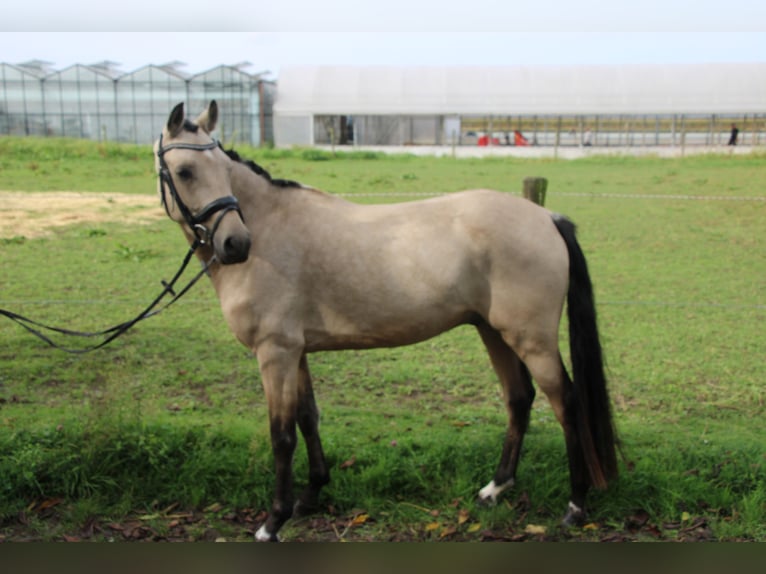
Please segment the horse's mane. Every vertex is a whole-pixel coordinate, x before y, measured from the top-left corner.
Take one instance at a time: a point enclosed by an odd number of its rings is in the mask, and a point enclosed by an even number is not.
[[[234,149],[224,150],[224,151],[230,159],[248,167],[256,174],[264,178],[272,184],[278,187],[286,188],[291,187],[304,187],[300,183],[292,180],[282,179],[276,179],[272,178],[268,171],[253,161],[241,158],[241,157]]]

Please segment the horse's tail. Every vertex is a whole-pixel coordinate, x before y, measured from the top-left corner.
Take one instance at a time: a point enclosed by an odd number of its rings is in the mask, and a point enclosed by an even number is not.
[[[576,226],[564,216],[554,215],[554,222],[566,244],[569,255],[569,286],[567,301],[571,358],[573,373],[573,383],[577,417],[576,429],[593,486],[603,488],[618,474],[615,448],[617,440],[613,422],[597,325],[596,312],[592,286],[585,257],[576,238]]]

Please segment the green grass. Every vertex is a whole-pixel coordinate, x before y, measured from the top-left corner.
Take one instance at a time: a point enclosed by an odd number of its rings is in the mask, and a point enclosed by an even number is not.
[[[592,521],[620,529],[628,516],[642,509],[672,537],[673,526],[703,515],[717,539],[766,539],[766,489],[764,325],[766,314],[765,201],[685,200],[674,196],[760,197],[766,187],[766,156],[705,156],[680,159],[595,157],[575,161],[429,158],[240,148],[277,177],[296,179],[334,193],[371,193],[351,198],[366,203],[410,200],[395,193],[431,193],[485,186],[519,194],[524,176],[537,175],[549,178],[548,207],[576,221],[594,280],[616,419],[624,444],[626,462],[619,482],[591,497]],[[273,480],[264,401],[256,361],[228,332],[212,289],[203,282],[172,308],[97,353],[73,356],[54,351],[9,321],[0,324],[0,530],[31,504],[61,497],[72,505],[71,522],[85,514],[118,517],[133,509],[171,506],[202,508],[217,502],[231,508],[268,508]],[[376,538],[398,527],[419,539],[439,539],[424,525],[453,523],[460,508],[471,512],[468,523],[506,533],[527,524],[554,525],[565,507],[568,490],[563,438],[543,395],[538,393],[515,491],[494,510],[473,506],[474,493],[489,480],[499,457],[505,422],[498,386],[476,333],[466,326],[419,345],[394,350],[348,351],[312,356],[311,363],[322,419],[322,434],[334,477],[323,500],[345,514],[361,508],[375,520],[364,526]],[[169,279],[187,250],[180,232],[168,220],[135,227],[112,223],[65,227],[46,237],[1,239],[0,307],[72,329],[93,330],[125,320],[139,311],[161,290],[160,279]],[[0,188],[41,192],[59,189],[155,194],[152,157],[149,147],[105,145],[77,141],[0,138]],[[306,481],[306,457],[300,449],[296,458],[296,481]],[[286,537],[304,537],[311,526],[298,522],[285,529]],[[36,525],[45,539],[57,531],[42,523]],[[520,511],[521,495],[528,497],[530,507]]]
[[[0,186],[4,190],[30,190],[39,191],[62,190],[91,191],[108,191],[126,193],[145,193],[153,188],[147,188],[145,183],[152,180],[154,171],[150,147],[110,143],[98,144],[87,140],[61,139],[40,140],[36,138],[0,137]]]

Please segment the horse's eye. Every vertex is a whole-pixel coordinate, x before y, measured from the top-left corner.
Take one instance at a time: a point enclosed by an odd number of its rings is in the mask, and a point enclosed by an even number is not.
[[[177,174],[180,179],[184,181],[188,181],[192,179],[192,171],[188,168],[185,168],[185,167],[178,170]]]

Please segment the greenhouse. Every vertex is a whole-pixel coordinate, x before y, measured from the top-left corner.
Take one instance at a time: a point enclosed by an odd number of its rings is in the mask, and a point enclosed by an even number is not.
[[[58,136],[144,144],[154,142],[171,110],[178,102],[186,102],[190,114],[203,110],[211,99],[217,99],[221,110],[217,136],[228,144],[243,143],[257,146],[273,140],[271,105],[274,95],[274,82],[249,74],[238,67],[222,65],[193,76],[180,71],[181,63],[175,62],[159,66],[149,65],[129,73],[119,72],[112,61],[88,65],[77,64],[60,71],[52,71],[45,62],[33,61],[17,65],[0,63],[0,134]]]
[[[119,139],[116,103],[114,88],[115,82],[108,70],[85,66],[78,64],[46,76],[41,83],[42,91],[42,105],[35,122],[48,135],[58,135],[66,137],[96,139],[100,140]],[[71,97],[75,93],[79,97]]]
[[[47,135],[44,118],[44,111],[42,84],[45,73],[42,69],[35,67],[23,67],[0,63],[0,134],[37,135]]]

